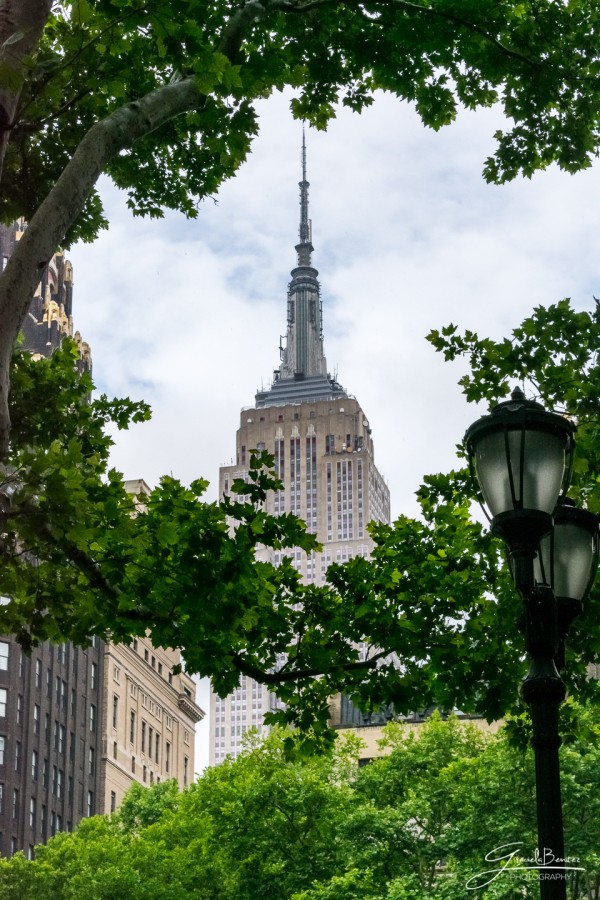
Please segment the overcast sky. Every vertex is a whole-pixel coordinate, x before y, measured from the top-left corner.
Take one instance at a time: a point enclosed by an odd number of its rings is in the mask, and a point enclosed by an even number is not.
[[[493,132],[501,125],[496,110],[461,114],[457,123],[436,134],[422,126],[412,108],[382,96],[362,117],[342,109],[326,133],[306,131],[314,255],[322,290],[326,355],[330,371],[359,400],[372,425],[377,465],[390,484],[392,515],[417,512],[413,494],[426,473],[447,470],[454,462],[454,447],[479,411],[467,405],[456,383],[465,365],[445,363],[424,339],[428,331],[452,322],[486,336],[504,337],[534,308],[570,296],[578,308],[589,308],[600,291],[597,265],[599,172],[597,167],[572,177],[553,169],[502,187],[486,185],[481,175],[484,160],[493,150]],[[288,99],[279,95],[261,106],[260,132],[248,161],[214,200],[204,201],[194,222],[169,212],[162,221],[133,219],[123,198],[106,181],[102,190],[111,227],[93,245],[73,247],[75,326],[92,346],[95,384],[110,395],[147,399],[154,410],[153,421],[117,438],[113,463],[128,478],[144,477],[151,485],[168,472],[187,482],[202,475],[212,482],[208,497],[215,500],[218,466],[232,459],[241,406],[252,406],[256,389],[268,384],[279,359],[279,336],[285,332],[287,290],[298,235],[301,126],[288,111]]]

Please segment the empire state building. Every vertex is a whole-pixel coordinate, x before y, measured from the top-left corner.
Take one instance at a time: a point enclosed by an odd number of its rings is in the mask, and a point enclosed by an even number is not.
[[[323,551],[307,554],[299,550],[261,550],[261,559],[278,565],[286,554],[307,583],[324,584],[328,565],[358,556],[368,556],[373,546],[366,527],[371,520],[388,522],[390,515],[389,490],[375,464],[371,426],[360,404],[329,374],[324,353],[321,292],[317,271],[312,264],[312,226],[308,212],[308,182],[306,176],[306,146],[303,138],[300,192],[300,224],[296,266],[292,271],[287,296],[287,328],[285,346],[280,348],[280,363],[269,389],[257,392],[253,407],[242,409],[236,437],[235,464],[221,467],[219,475],[219,495],[229,494],[234,480],[247,477],[251,449],[265,450],[274,455],[276,472],[284,488],[268,495],[267,512],[273,515],[293,513],[305,521],[310,532],[316,533]],[[239,688],[225,699],[211,695],[211,733],[210,764],[216,764],[241,752],[243,734],[252,727],[264,732],[263,718],[275,701],[267,688],[242,675]]]

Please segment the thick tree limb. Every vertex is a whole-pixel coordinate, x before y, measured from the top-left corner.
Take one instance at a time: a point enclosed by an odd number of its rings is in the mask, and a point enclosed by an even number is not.
[[[0,177],[9,136],[24,80],[26,58],[36,49],[51,10],[51,0],[1,0],[0,5]]]
[[[33,217],[0,278],[0,319],[2,326],[0,333],[0,460],[5,459],[9,449],[10,423],[8,407],[9,371],[13,346],[42,272],[73,223],[82,210],[90,193],[109,162],[123,150],[131,148],[135,142],[183,113],[201,108],[205,100],[192,77],[159,88],[136,101],[123,106],[91,128],[82,140],[73,157]],[[252,0],[233,15],[217,50],[230,58],[237,53],[248,27],[265,12],[265,7],[256,0]],[[47,0],[27,0],[41,3]]]

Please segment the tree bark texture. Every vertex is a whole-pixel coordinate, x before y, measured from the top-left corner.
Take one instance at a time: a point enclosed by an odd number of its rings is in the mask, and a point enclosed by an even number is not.
[[[20,96],[22,85],[27,72],[25,61],[36,49],[51,10],[51,0],[1,0],[0,5],[0,177],[1,179],[3,162]]]

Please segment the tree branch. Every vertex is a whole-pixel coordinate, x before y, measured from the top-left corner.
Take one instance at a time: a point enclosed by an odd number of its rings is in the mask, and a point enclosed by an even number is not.
[[[298,670],[289,672],[266,672],[251,663],[239,654],[233,656],[233,665],[236,670],[260,683],[267,685],[275,685],[288,682],[300,681],[306,679],[311,679],[328,674],[366,670],[374,668],[379,660],[389,655],[389,650],[382,650],[369,659],[358,662],[332,666],[325,670],[309,669]]]
[[[541,60],[532,59],[519,52],[504,45],[500,40],[476,23],[450,12],[431,6],[423,6],[410,0],[384,0],[383,6],[387,3],[420,13],[426,13],[468,29],[480,35],[510,57],[535,67],[541,67],[543,64]]]
[[[0,86],[0,177],[8,143],[9,133],[21,93],[25,61],[37,47],[51,10],[51,0],[4,0],[0,4],[0,67],[2,71],[2,82]]]
[[[32,526],[36,534],[41,540],[52,548],[59,549],[66,559],[85,575],[91,586],[99,590],[113,601],[121,597],[121,591],[106,579],[95,560],[62,535],[59,541],[46,521],[43,520],[41,510],[34,504],[30,502],[22,504],[21,511],[30,517]]]

